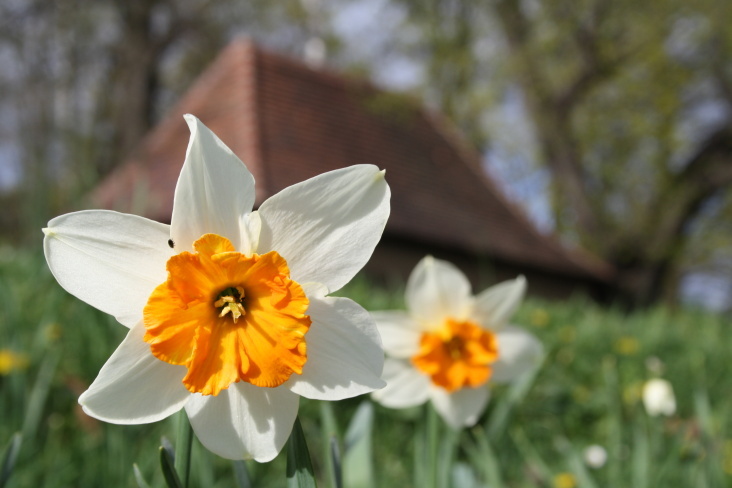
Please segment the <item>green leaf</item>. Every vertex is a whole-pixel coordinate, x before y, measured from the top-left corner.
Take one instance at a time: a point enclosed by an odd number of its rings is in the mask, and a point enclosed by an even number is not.
[[[302,429],[299,418],[296,418],[290,437],[287,444],[287,488],[314,488],[317,486],[315,481],[313,469],[306,441]]]
[[[22,429],[23,435],[25,439],[30,440],[34,438],[40,424],[47,398],[60,357],[60,350],[54,349],[47,353],[41,365],[30,395]]]
[[[328,483],[331,488],[342,488],[342,481],[339,439],[339,434],[337,421],[330,401],[323,401],[319,403],[320,408],[321,428],[323,443],[323,454],[326,461],[325,466],[327,474]]]
[[[501,488],[505,486],[501,471],[501,464],[494,451],[484,429],[479,425],[472,429],[473,441],[465,444],[465,449],[469,459],[475,470],[481,473],[483,479],[487,485],[493,488]]]
[[[13,435],[10,440],[4,454],[0,471],[0,488],[4,487],[12,474],[22,442],[22,435],[18,432]]]
[[[358,408],[352,419],[346,432],[344,442],[345,446],[343,460],[343,477],[344,485],[350,488],[371,488],[375,486],[374,482],[372,448],[372,434],[374,413],[373,404],[369,401],[364,401]]]
[[[243,460],[232,461],[236,483],[237,488],[252,488],[252,484],[246,464],[247,463]]]
[[[150,488],[150,486],[146,481],[143,476],[137,464],[133,462],[133,469],[135,480],[137,484],[138,488]]]
[[[183,408],[178,414],[178,426],[176,442],[176,446],[175,467],[184,488],[188,488],[189,482],[191,453],[193,434],[192,428],[186,412]]]
[[[160,459],[162,471],[168,488],[183,488],[180,480],[174,466],[174,453],[169,442],[165,443],[166,439],[163,437],[163,446],[160,447]]]
[[[331,465],[333,480],[335,488],[343,488],[342,470],[341,461],[341,457],[340,450],[337,437],[333,435],[330,439],[330,453]]]
[[[507,393],[497,404],[489,418],[487,424],[487,433],[489,438],[495,439],[504,432],[510,420],[511,414],[516,406],[521,403],[533,385],[538,374],[541,369],[541,365],[538,366],[524,375],[517,381],[512,384]]]

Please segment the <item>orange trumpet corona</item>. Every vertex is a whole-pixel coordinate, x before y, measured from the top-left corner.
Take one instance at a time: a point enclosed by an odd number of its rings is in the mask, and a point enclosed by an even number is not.
[[[312,322],[307,313],[309,302],[301,286],[291,279],[286,260],[275,251],[247,256],[236,252],[229,239],[213,234],[205,234],[193,244],[195,252],[182,252],[171,257],[167,263],[168,279],[153,291],[144,309],[145,341],[149,343],[153,356],[171,364],[184,366],[189,370],[182,381],[189,391],[206,395],[215,395],[240,380],[263,387],[276,387],[286,382],[293,373],[301,374],[307,359],[306,334]]]
[[[440,330],[423,333],[420,342],[420,350],[411,358],[415,367],[431,377],[432,383],[448,391],[453,392],[464,387],[477,387],[483,385],[490,379],[492,372],[491,366],[499,357],[496,336],[491,332],[483,329],[471,321],[459,321],[448,319]]]

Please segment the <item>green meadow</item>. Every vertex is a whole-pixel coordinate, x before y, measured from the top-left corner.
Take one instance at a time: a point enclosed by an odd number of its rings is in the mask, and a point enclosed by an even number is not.
[[[732,378],[728,367],[732,343],[728,317],[695,310],[656,308],[630,313],[614,308],[602,308],[579,296],[564,303],[527,299],[513,321],[540,337],[547,353],[543,365],[514,385],[496,387],[488,410],[475,428],[451,432],[428,406],[396,412],[371,403],[366,396],[332,404],[302,400],[299,414],[320,487],[336,486],[334,472],[341,471],[345,487],[353,487],[631,487],[720,487],[732,485]],[[175,444],[176,416],[152,425],[120,426],[102,423],[83,414],[76,401],[123,337],[127,329],[61,290],[48,270],[41,251],[0,247],[0,453],[3,457],[0,487],[165,487],[158,450],[163,442]],[[214,456],[194,441],[190,487],[285,487],[286,449],[272,463],[232,462]],[[677,400],[677,412],[669,417],[649,417],[639,397],[643,382],[657,375],[672,382]],[[403,286],[376,287],[361,278],[338,293],[352,298],[371,310],[401,307]],[[609,457],[602,467],[590,467],[582,455],[589,445],[603,446]]]

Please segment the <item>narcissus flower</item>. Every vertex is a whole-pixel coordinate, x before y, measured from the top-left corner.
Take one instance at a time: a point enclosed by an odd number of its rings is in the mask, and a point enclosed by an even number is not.
[[[98,419],[119,424],[140,424],[158,421],[185,407],[196,435],[207,448],[225,458],[267,461],[275,457],[288,437],[297,414],[299,397],[333,401],[373,391],[382,386],[383,353],[377,329],[369,314],[352,300],[325,296],[346,284],[370,257],[388,219],[390,193],[382,171],[371,165],[354,166],[326,173],[283,190],[254,210],[254,179],[242,162],[208,129],[192,115],[185,116],[192,134],[175,193],[171,226],[136,216],[101,210],[72,213],[52,219],[45,230],[44,248],[49,267],[60,284],[74,296],[111,315],[131,330],[79,401],[86,413]]]
[[[535,337],[522,329],[506,324],[520,303],[525,291],[526,283],[523,277],[496,285],[473,297],[468,279],[454,265],[428,256],[421,260],[411,274],[406,287],[406,300],[407,312],[395,311],[373,312],[388,357],[385,363],[383,377],[387,384],[385,388],[373,393],[373,398],[385,406],[393,408],[404,408],[419,405],[430,399],[435,408],[448,424],[456,429],[474,424],[489,402],[489,384],[511,381],[534,367],[542,356],[542,346]]]

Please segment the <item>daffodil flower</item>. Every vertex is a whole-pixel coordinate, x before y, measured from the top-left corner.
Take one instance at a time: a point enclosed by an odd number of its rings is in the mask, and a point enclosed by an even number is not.
[[[373,312],[387,356],[382,377],[387,383],[386,387],[373,393],[372,397],[386,407],[405,408],[419,405],[431,400],[436,410],[450,426],[456,429],[474,424],[488,403],[491,383],[510,382],[536,366],[542,354],[542,346],[533,335],[517,327],[506,325],[520,303],[526,289],[526,280],[522,277],[493,286],[477,296],[472,296],[471,286],[465,275],[450,263],[427,256],[420,261],[409,277],[406,289],[407,312],[397,311]]]
[[[390,192],[382,171],[368,164],[331,171],[290,187],[263,202],[254,212],[254,179],[243,163],[201,121],[187,114],[191,137],[175,193],[170,226],[137,216],[101,210],[70,213],[51,220],[45,230],[44,248],[48,264],[59,283],[70,293],[115,318],[131,330],[78,401],[86,413],[98,419],[116,424],[140,424],[159,421],[184,407],[197,436],[208,449],[225,458],[267,461],[275,457],[289,436],[298,410],[299,397],[336,401],[382,388],[383,353],[376,325],[366,311],[350,299],[325,296],[346,284],[371,256],[388,218]]]

